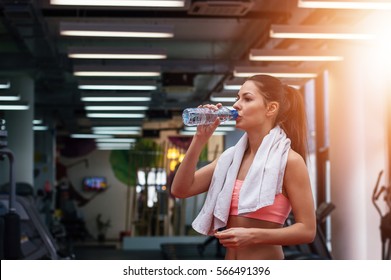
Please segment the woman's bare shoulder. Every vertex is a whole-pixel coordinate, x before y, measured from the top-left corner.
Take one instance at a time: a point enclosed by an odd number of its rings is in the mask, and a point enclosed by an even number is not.
[[[305,164],[305,162],[302,156],[298,153],[292,149],[290,149],[288,155],[287,161],[287,165]]]

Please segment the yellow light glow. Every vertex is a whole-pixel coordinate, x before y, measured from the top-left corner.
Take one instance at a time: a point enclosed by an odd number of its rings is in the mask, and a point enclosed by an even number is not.
[[[170,171],[174,171],[176,166],[177,166],[178,162],[178,161],[175,160],[171,160],[169,166]]]
[[[180,153],[179,154],[179,150],[175,148],[169,148],[167,151],[167,159],[174,160],[178,158]]]

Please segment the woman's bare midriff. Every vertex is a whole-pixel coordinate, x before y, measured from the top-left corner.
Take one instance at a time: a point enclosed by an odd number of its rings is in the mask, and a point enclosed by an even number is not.
[[[254,245],[233,249],[227,247],[225,259],[230,260],[260,260],[264,259],[271,260],[281,260],[285,258],[283,253],[282,246],[278,245],[267,245],[262,244],[258,245]],[[280,228],[283,226],[276,223],[265,221],[249,218],[237,216],[230,216],[228,221],[227,228],[237,227],[252,228]]]

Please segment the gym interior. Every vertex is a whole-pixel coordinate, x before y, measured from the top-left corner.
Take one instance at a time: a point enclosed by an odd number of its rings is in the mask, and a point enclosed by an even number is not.
[[[316,208],[317,234],[313,243],[284,247],[286,260],[385,260],[391,258],[391,189],[389,181],[391,170],[391,86],[389,80],[391,73],[391,60],[388,40],[271,38],[268,31],[271,24],[279,23],[291,27],[325,23],[366,26],[365,30],[377,34],[380,29],[389,26],[389,9],[370,9],[308,8],[298,7],[296,3],[312,1],[251,1],[221,1],[249,8],[244,15],[213,12],[207,4],[214,1],[185,1],[182,8],[146,8],[53,6],[49,1],[3,1],[0,5],[0,191],[1,259],[140,260],[188,259],[199,260],[224,258],[224,250],[214,238],[198,235],[190,225],[205,201],[205,194],[185,199],[174,198],[170,193],[170,183],[195,131],[184,133],[181,112],[186,108],[214,102],[220,96],[226,106],[232,106],[237,90],[221,89],[234,79],[234,63],[265,70],[274,63],[279,67],[286,62],[248,62],[248,51],[255,48],[300,53],[332,48],[344,57],[342,61],[311,62],[289,61],[288,66],[300,74],[306,69],[316,69],[316,76],[284,80],[297,85],[305,100],[308,123],[308,166]],[[70,70],[82,60],[69,58],[66,48],[88,46],[97,48],[130,45],[134,48],[149,48],[156,43],[169,51],[167,60],[155,62],[121,60],[103,58],[90,62],[89,66],[159,65],[165,76],[148,81],[161,85],[147,93],[153,96],[150,106],[138,120],[119,119],[111,121],[93,119],[82,99],[92,93],[77,87],[79,77]],[[51,29],[63,18],[111,23],[122,20],[175,24],[176,31],[184,28],[195,31],[171,43],[146,39],[118,40],[81,38],[65,40]],[[212,161],[241,137],[242,131],[232,129],[232,124],[212,137],[201,156],[198,167]],[[116,139],[133,139],[122,145],[107,147],[95,138],[86,138],[79,135],[92,135],[92,126],[139,126],[132,132],[117,132]],[[217,26],[230,28],[232,23],[244,28],[241,35],[219,32]],[[192,82],[181,80],[176,85],[168,84],[169,80],[186,75]],[[30,43],[38,50],[41,44],[53,49],[52,53],[31,50]],[[258,30],[251,25],[258,16],[264,20]],[[181,56],[190,45],[193,57]],[[115,97],[125,92],[117,89],[109,93]],[[205,47],[206,39],[214,41],[214,47]],[[31,28],[32,34],[23,34],[23,27]],[[211,14],[202,14],[202,8],[209,8]],[[216,38],[204,37],[214,31]],[[235,51],[243,54],[240,58],[234,57]],[[8,101],[17,95],[21,101]],[[54,60],[53,53],[59,54],[60,60]],[[286,224],[295,222],[290,216]],[[208,54],[200,55],[205,48]],[[102,82],[105,78],[93,80]]]

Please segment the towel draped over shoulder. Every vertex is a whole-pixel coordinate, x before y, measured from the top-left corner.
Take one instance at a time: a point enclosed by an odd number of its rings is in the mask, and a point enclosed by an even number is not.
[[[238,208],[238,214],[252,212],[274,203],[275,195],[282,192],[283,179],[289,150],[291,141],[280,127],[276,125],[264,138],[256,154],[244,181],[240,192]],[[235,182],[248,142],[247,134],[244,134],[235,146],[229,148],[219,157],[204,204],[200,212],[191,225],[198,232],[205,235],[213,235],[216,230],[226,226],[228,218],[232,194]]]

